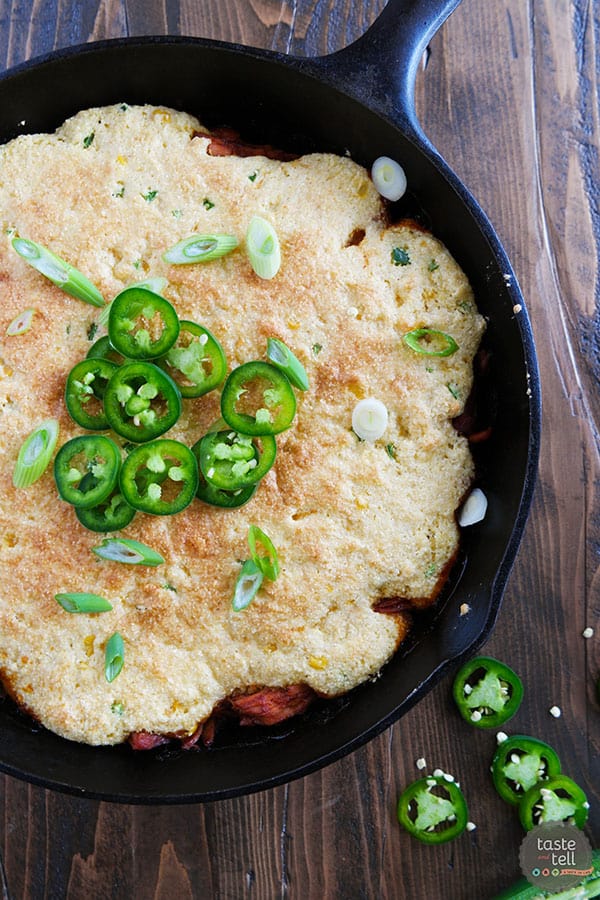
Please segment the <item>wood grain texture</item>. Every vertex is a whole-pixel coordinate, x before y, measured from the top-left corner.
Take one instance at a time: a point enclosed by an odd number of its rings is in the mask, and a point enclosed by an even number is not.
[[[464,0],[432,43],[428,67],[418,75],[417,107],[426,132],[487,211],[513,263],[527,301],[537,341],[544,397],[543,448],[534,505],[497,625],[486,651],[511,663],[527,685],[524,703],[509,730],[533,734],[557,747],[565,771],[586,789],[592,806],[587,835],[600,846],[600,711],[593,686],[600,673],[600,603],[598,566],[600,550],[599,371],[600,149],[597,46],[600,33],[599,9],[585,0]],[[0,837],[2,898],[137,898],[307,898],[311,900],[421,900],[485,900],[519,876],[518,851],[523,834],[514,813],[497,798],[488,773],[496,736],[471,729],[455,714],[446,680],[389,731],[343,760],[301,781],[245,798],[191,807],[131,808],[67,797],[0,776]],[[317,55],[345,46],[365,29],[385,4],[380,0],[357,3],[345,0],[109,0],[0,0],[0,69],[58,47],[125,34],[178,33],[211,37],[300,54]],[[443,847],[422,847],[400,831],[395,821],[395,801],[400,790],[419,773],[414,762],[420,757],[454,774],[462,783],[476,830]],[[586,642],[581,633],[587,625],[595,627],[595,636]],[[547,711],[556,703],[564,713],[556,720]]]

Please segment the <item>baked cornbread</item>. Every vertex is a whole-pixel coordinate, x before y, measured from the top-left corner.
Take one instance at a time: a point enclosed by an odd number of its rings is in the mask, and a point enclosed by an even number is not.
[[[466,277],[441,243],[413,223],[388,225],[385,206],[365,170],[349,159],[319,153],[284,162],[264,157],[210,156],[210,136],[195,118],[172,110],[122,105],[80,112],[51,135],[22,135],[0,149],[0,301],[1,515],[0,674],[7,691],[48,728],[69,739],[95,744],[115,744],[136,733],[191,735],[224,698],[262,686],[308,685],[321,695],[339,695],[377,674],[407,634],[408,617],[373,610],[381,598],[402,597],[422,606],[431,602],[459,541],[455,512],[474,478],[467,440],[452,427],[471,389],[473,359],[484,327]],[[91,552],[102,536],[86,530],[57,494],[51,468],[27,490],[13,488],[12,475],[19,448],[38,422],[53,417],[60,421],[59,444],[83,432],[68,416],[63,399],[66,376],[104,329],[96,329],[98,310],[64,293],[26,264],[10,246],[15,233],[45,245],[88,276],[108,301],[130,283],[152,276],[168,278],[165,294],[182,318],[202,323],[222,342],[230,368],[263,357],[269,336],[285,342],[306,367],[311,389],[299,395],[293,427],[279,435],[276,462],[247,506],[223,511],[196,501],[174,518],[139,514],[119,536],[135,538],[161,553],[166,563],[154,569],[100,560]],[[275,582],[266,581],[249,608],[235,613],[230,602],[252,523],[267,532],[277,549],[282,571]],[[162,252],[190,234],[222,232],[239,236],[240,245],[232,254],[206,264],[178,266],[165,263]],[[282,266],[274,279],[262,280],[253,272],[244,249],[244,234],[255,214],[273,223],[281,242]],[[219,416],[219,390],[183,403],[182,416],[168,435],[192,446]],[[390,418],[384,435],[375,442],[360,441],[352,429],[352,411],[367,396],[383,402]],[[460,349],[450,357],[432,358],[415,353],[401,340],[404,333],[424,326],[452,334]],[[112,612],[71,616],[56,603],[55,594],[89,590],[111,600]],[[104,645],[117,629],[125,641],[125,665],[111,684],[104,677]],[[36,309],[29,331],[7,337],[7,325],[26,308]],[[392,253],[399,247],[405,264],[394,264]]]

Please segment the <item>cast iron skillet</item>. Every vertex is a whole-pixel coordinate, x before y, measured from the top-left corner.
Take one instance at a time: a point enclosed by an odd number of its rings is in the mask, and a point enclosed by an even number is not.
[[[465,531],[460,561],[439,604],[417,621],[410,642],[386,667],[381,677],[340,700],[322,703],[297,720],[273,730],[225,734],[219,747],[210,751],[133,753],[129,747],[95,748],[68,742],[40,728],[36,729],[6,701],[0,703],[0,770],[69,793],[117,801],[146,803],[195,802],[228,797],[270,787],[308,773],[335,760],[377,735],[415,704],[449,670],[484,643],[493,626],[529,508],[537,463],[540,424],[539,383],[533,340],[522,297],[502,247],[481,209],[426,139],[416,119],[413,100],[415,72],[429,40],[460,0],[391,0],[376,23],[356,44],[325,58],[301,59],[204,40],[172,37],[122,39],[70,48],[20,66],[0,78],[0,142],[24,132],[50,131],[81,108],[123,101],[167,105],[195,113],[205,124],[234,126],[247,141],[298,151],[350,152],[354,159],[368,166],[379,155],[390,155],[403,163],[411,191],[405,210],[417,215],[450,249],[471,279],[482,313],[490,319],[485,342],[492,359],[490,404],[496,409],[493,435],[477,456],[481,484],[491,503],[484,523]],[[469,616],[458,615],[461,603],[471,606]]]

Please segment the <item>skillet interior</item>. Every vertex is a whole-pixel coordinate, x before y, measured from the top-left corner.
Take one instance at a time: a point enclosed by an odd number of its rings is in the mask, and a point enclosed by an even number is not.
[[[206,125],[232,125],[248,140],[302,152],[316,149],[350,155],[365,166],[382,153],[403,161],[411,191],[408,208],[448,246],[472,282],[481,312],[490,320],[485,342],[494,362],[492,388],[496,410],[493,438],[476,455],[483,487],[491,503],[483,524],[464,533],[462,557],[440,602],[417,621],[409,642],[375,682],[365,684],[343,700],[327,702],[293,723],[264,735],[254,733],[211,752],[133,754],[128,747],[93,748],[65,741],[42,729],[37,732],[7,701],[0,702],[0,770],[76,794],[128,802],[191,802],[221,798],[269,787],[318,768],[372,738],[407,711],[438,680],[451,662],[482,644],[492,628],[527,513],[536,461],[539,423],[537,376],[531,335],[525,313],[514,314],[513,305],[522,301],[504,254],[480,210],[440,160],[415,138],[408,138],[390,121],[315,77],[309,66],[271,54],[191,39],[162,38],[113,41],[63,52],[17,69],[0,81],[0,142],[5,142],[20,133],[50,131],[79,109],[124,101],[172,106],[196,114]],[[461,617],[458,610],[466,601],[472,614]]]

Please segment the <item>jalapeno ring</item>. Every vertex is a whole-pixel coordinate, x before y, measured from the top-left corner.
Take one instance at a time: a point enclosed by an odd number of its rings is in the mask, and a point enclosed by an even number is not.
[[[65,402],[68,412],[76,423],[89,430],[107,430],[110,426],[104,410],[103,401],[107,384],[117,368],[116,364],[104,358],[91,357],[83,360],[76,364],[68,375],[65,390]]]
[[[106,388],[104,401],[105,413],[111,428],[118,434],[135,443],[145,442],[159,437],[176,423],[181,413],[181,397],[178,387],[162,369],[152,363],[142,361],[126,363],[116,369]]]
[[[85,435],[68,440],[59,450],[54,460],[54,475],[60,497],[74,506],[84,509],[89,509],[101,503],[111,494],[117,483],[121,459],[119,449],[113,441],[103,435]]]
[[[281,432],[291,425],[296,409],[296,398],[289,380],[285,374],[275,367],[261,361],[253,361],[239,366],[230,373],[223,387],[221,398],[221,414],[226,423],[232,428],[242,434],[253,435],[273,435]]]
[[[460,713],[466,721],[480,728],[490,728],[499,726],[512,717],[520,705],[523,695],[523,687],[520,677],[509,667],[495,658],[480,656],[465,663],[458,672],[453,685],[453,695]]]
[[[210,331],[197,323],[182,319],[178,338],[167,354],[156,362],[170,375],[177,385],[183,398],[193,398],[202,396],[220,385],[225,378],[227,365],[225,354],[221,345]]]
[[[159,439],[134,448],[124,462],[120,473],[120,490],[126,501],[135,509],[155,515],[171,515],[181,511],[193,501],[198,487],[198,468],[196,458],[190,449],[180,442],[170,439]]]
[[[175,309],[165,298],[144,287],[133,286],[125,289],[115,297],[110,306],[108,329],[110,342],[115,349],[124,356],[130,359],[146,360],[160,357],[167,353],[177,339],[180,328],[179,320]]]
[[[436,775],[419,779],[410,784],[401,795],[398,802],[397,813],[399,823],[413,836],[424,843],[431,844],[441,844],[453,839],[465,830],[468,820],[468,809],[462,792],[456,783]]]
[[[209,432],[192,447],[198,461],[202,473],[207,482],[222,490],[233,491],[257,484],[273,465],[276,455],[276,442],[274,436],[266,435],[255,438],[229,429],[216,432]],[[256,446],[259,440],[262,447]]]

